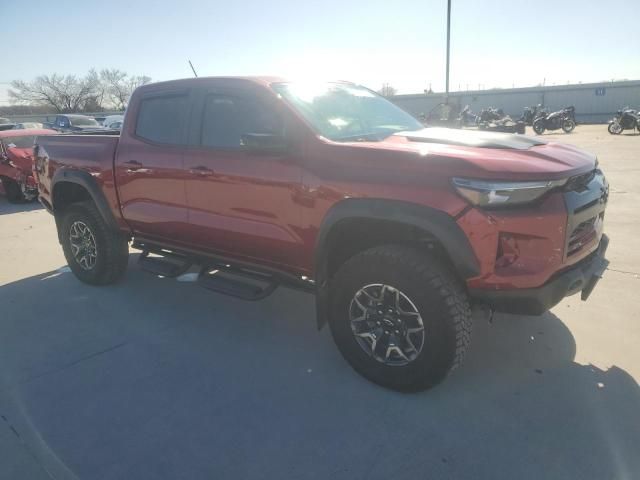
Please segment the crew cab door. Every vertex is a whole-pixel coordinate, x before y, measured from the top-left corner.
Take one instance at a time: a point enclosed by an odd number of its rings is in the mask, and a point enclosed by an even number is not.
[[[182,240],[181,233],[188,227],[188,218],[183,157],[183,152],[185,148],[191,98],[191,90],[166,91],[166,89],[145,94],[127,115],[129,119],[126,123],[119,142],[115,162],[115,178],[123,216],[137,236],[178,241]]]
[[[255,89],[219,88],[214,85],[200,90],[192,116],[192,123],[198,127],[191,129],[190,142],[192,146],[185,153],[184,161],[187,174],[186,188],[188,201],[191,242],[199,249],[257,263],[294,267],[300,263],[302,245],[301,210],[294,202],[301,178],[301,167],[296,149],[278,152],[249,152],[241,146],[241,136],[249,133],[282,134],[286,125],[275,97],[261,96]]]

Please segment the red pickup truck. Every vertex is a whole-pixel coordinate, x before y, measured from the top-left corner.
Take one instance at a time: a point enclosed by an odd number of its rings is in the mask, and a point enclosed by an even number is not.
[[[121,134],[64,135],[40,138],[35,148],[39,200],[55,217],[60,242],[71,269],[80,280],[94,285],[116,282],[126,270],[129,244],[142,251],[138,262],[145,269],[164,276],[179,276],[195,265],[200,268],[199,281],[205,288],[251,300],[265,298],[280,284],[315,293],[319,328],[328,322],[339,350],[356,371],[378,384],[401,391],[423,390],[440,382],[462,359],[471,334],[471,307],[477,305],[504,312],[541,314],[568,295],[580,292],[586,300],[603,268],[607,237],[603,235],[603,222],[609,187],[595,157],[576,148],[527,136],[423,127],[416,119],[366,88],[346,82],[306,84],[263,78],[199,78],[144,85],[131,97]]]

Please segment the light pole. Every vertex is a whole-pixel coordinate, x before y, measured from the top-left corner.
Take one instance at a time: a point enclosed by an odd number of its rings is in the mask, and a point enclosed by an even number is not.
[[[450,55],[450,27],[451,5],[451,0],[447,0],[447,34],[446,57],[446,96],[445,103],[449,104],[448,103],[449,99],[449,77]]]

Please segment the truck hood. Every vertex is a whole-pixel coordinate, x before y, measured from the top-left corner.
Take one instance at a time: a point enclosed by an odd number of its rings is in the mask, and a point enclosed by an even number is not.
[[[513,134],[442,128],[427,128],[422,130],[396,133],[379,142],[364,142],[360,145],[381,150],[410,153],[415,160],[416,154],[419,162],[423,162],[438,171],[447,171],[454,175],[468,175],[484,178],[556,179],[587,172],[595,167],[596,157],[573,146],[554,142],[547,142],[539,138]]]
[[[30,175],[32,171],[33,153],[33,149],[29,148],[21,148],[13,147],[11,148],[7,148],[7,154],[8,158],[13,165],[20,170],[25,174]]]

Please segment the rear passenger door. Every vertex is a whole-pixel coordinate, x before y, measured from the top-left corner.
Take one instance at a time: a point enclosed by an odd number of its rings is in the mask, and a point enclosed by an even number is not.
[[[115,164],[115,175],[123,215],[137,236],[175,241],[179,244],[182,239],[179,233],[188,226],[188,210],[185,189],[185,175],[183,159],[192,95],[191,90],[168,91],[164,89],[146,94],[127,115],[135,119],[126,123],[126,131],[122,132]]]
[[[285,119],[275,100],[252,89],[211,87],[200,90],[191,121],[198,127],[192,129],[190,140],[192,145],[185,154],[185,166],[188,177],[186,185],[192,241],[199,249],[218,253],[252,262],[274,266],[294,266],[299,265],[302,245],[300,221],[301,217],[300,207],[294,201],[296,192],[300,184],[301,170],[299,155],[295,150],[279,153],[251,153],[241,147],[241,136],[249,133],[282,135],[285,129]]]

